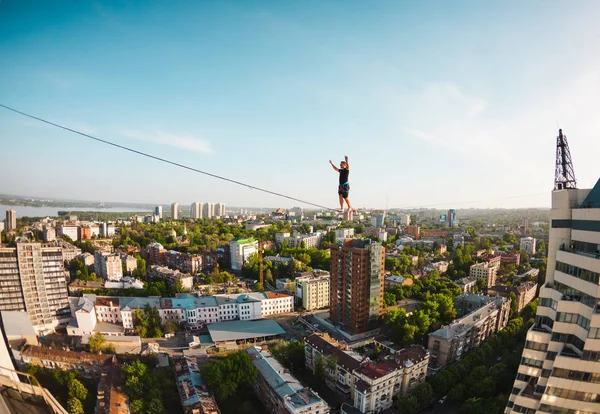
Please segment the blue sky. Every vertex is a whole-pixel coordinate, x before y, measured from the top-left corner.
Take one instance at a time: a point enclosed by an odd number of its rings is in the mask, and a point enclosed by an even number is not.
[[[126,145],[215,173],[335,208],[337,201],[337,177],[327,162],[351,157],[351,199],[356,207],[438,206],[442,208],[549,206],[553,179],[557,122],[567,134],[580,188],[591,188],[599,177],[598,158],[600,151],[600,53],[599,1],[529,1],[483,2],[477,1],[377,2],[349,1],[179,1],[161,2],[107,1],[29,1],[3,0],[0,7],[0,103]],[[298,204],[113,149],[0,109],[0,138],[3,151],[0,164],[0,192],[107,201],[171,202],[222,201],[234,206],[290,206]]]

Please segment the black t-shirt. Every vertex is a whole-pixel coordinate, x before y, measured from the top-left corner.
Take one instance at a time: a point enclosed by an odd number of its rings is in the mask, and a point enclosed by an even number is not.
[[[347,168],[343,168],[345,169],[339,169],[339,184],[342,185],[347,183],[348,181],[349,173],[349,169]]]

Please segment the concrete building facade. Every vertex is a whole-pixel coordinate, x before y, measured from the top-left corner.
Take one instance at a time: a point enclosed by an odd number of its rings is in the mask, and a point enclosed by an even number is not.
[[[600,256],[600,179],[593,189],[565,189],[552,191],[552,207],[550,211],[550,227],[547,268],[545,283],[540,289],[538,306],[534,324],[528,331],[520,365],[505,413],[600,413],[600,314],[598,310],[600,303]]]
[[[179,209],[178,204],[177,202],[173,202],[171,205],[171,219],[174,220],[178,220],[179,218]]]
[[[198,201],[191,203],[190,216],[193,219],[202,219],[203,217],[202,212],[203,214],[202,207],[202,203]]]
[[[54,330],[57,326],[66,324],[70,318],[66,277],[61,247],[47,246],[37,243],[17,243],[17,248],[0,248],[0,310],[26,311],[32,324],[37,332],[45,332]]]
[[[536,253],[536,239],[532,237],[525,237],[520,239],[520,250],[524,251],[529,254],[532,255]]]
[[[17,215],[15,210],[9,209],[10,210],[6,210],[5,230],[8,234],[16,230],[17,226]]]
[[[242,239],[238,239],[231,240],[230,245],[231,268],[234,270],[240,271],[248,259],[250,255],[258,252],[258,243],[254,238]]]
[[[496,281],[497,273],[499,266],[492,265],[488,262],[476,263],[478,264],[471,265],[470,270],[469,277],[477,279],[482,279],[486,281],[486,286],[489,288],[495,285]],[[500,256],[497,257],[500,258]]]
[[[503,329],[508,322],[510,310],[510,301],[502,297],[492,297],[475,294],[463,294],[456,297],[454,301],[458,313],[465,315],[449,324],[429,334],[428,343],[428,349],[431,355],[431,363],[435,366],[447,366],[459,360],[465,353],[477,347],[488,337]]]
[[[322,271],[320,272],[316,271],[314,272],[305,272],[300,274],[295,280],[295,295],[297,304],[301,305],[305,310],[314,310],[329,307],[330,299],[330,273]]]

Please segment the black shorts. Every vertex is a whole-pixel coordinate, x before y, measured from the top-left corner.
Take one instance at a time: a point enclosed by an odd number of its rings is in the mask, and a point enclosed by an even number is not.
[[[338,190],[338,194],[342,196],[344,198],[348,198],[349,194],[350,188],[349,184],[345,183],[347,184],[339,185]]]

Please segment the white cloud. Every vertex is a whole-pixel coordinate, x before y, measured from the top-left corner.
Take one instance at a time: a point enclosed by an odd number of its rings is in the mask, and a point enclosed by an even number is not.
[[[153,132],[145,132],[130,130],[120,130],[120,135],[130,138],[174,147],[205,154],[212,153],[213,151],[209,142],[205,140],[189,135],[178,135],[171,133],[167,133],[159,131]]]

